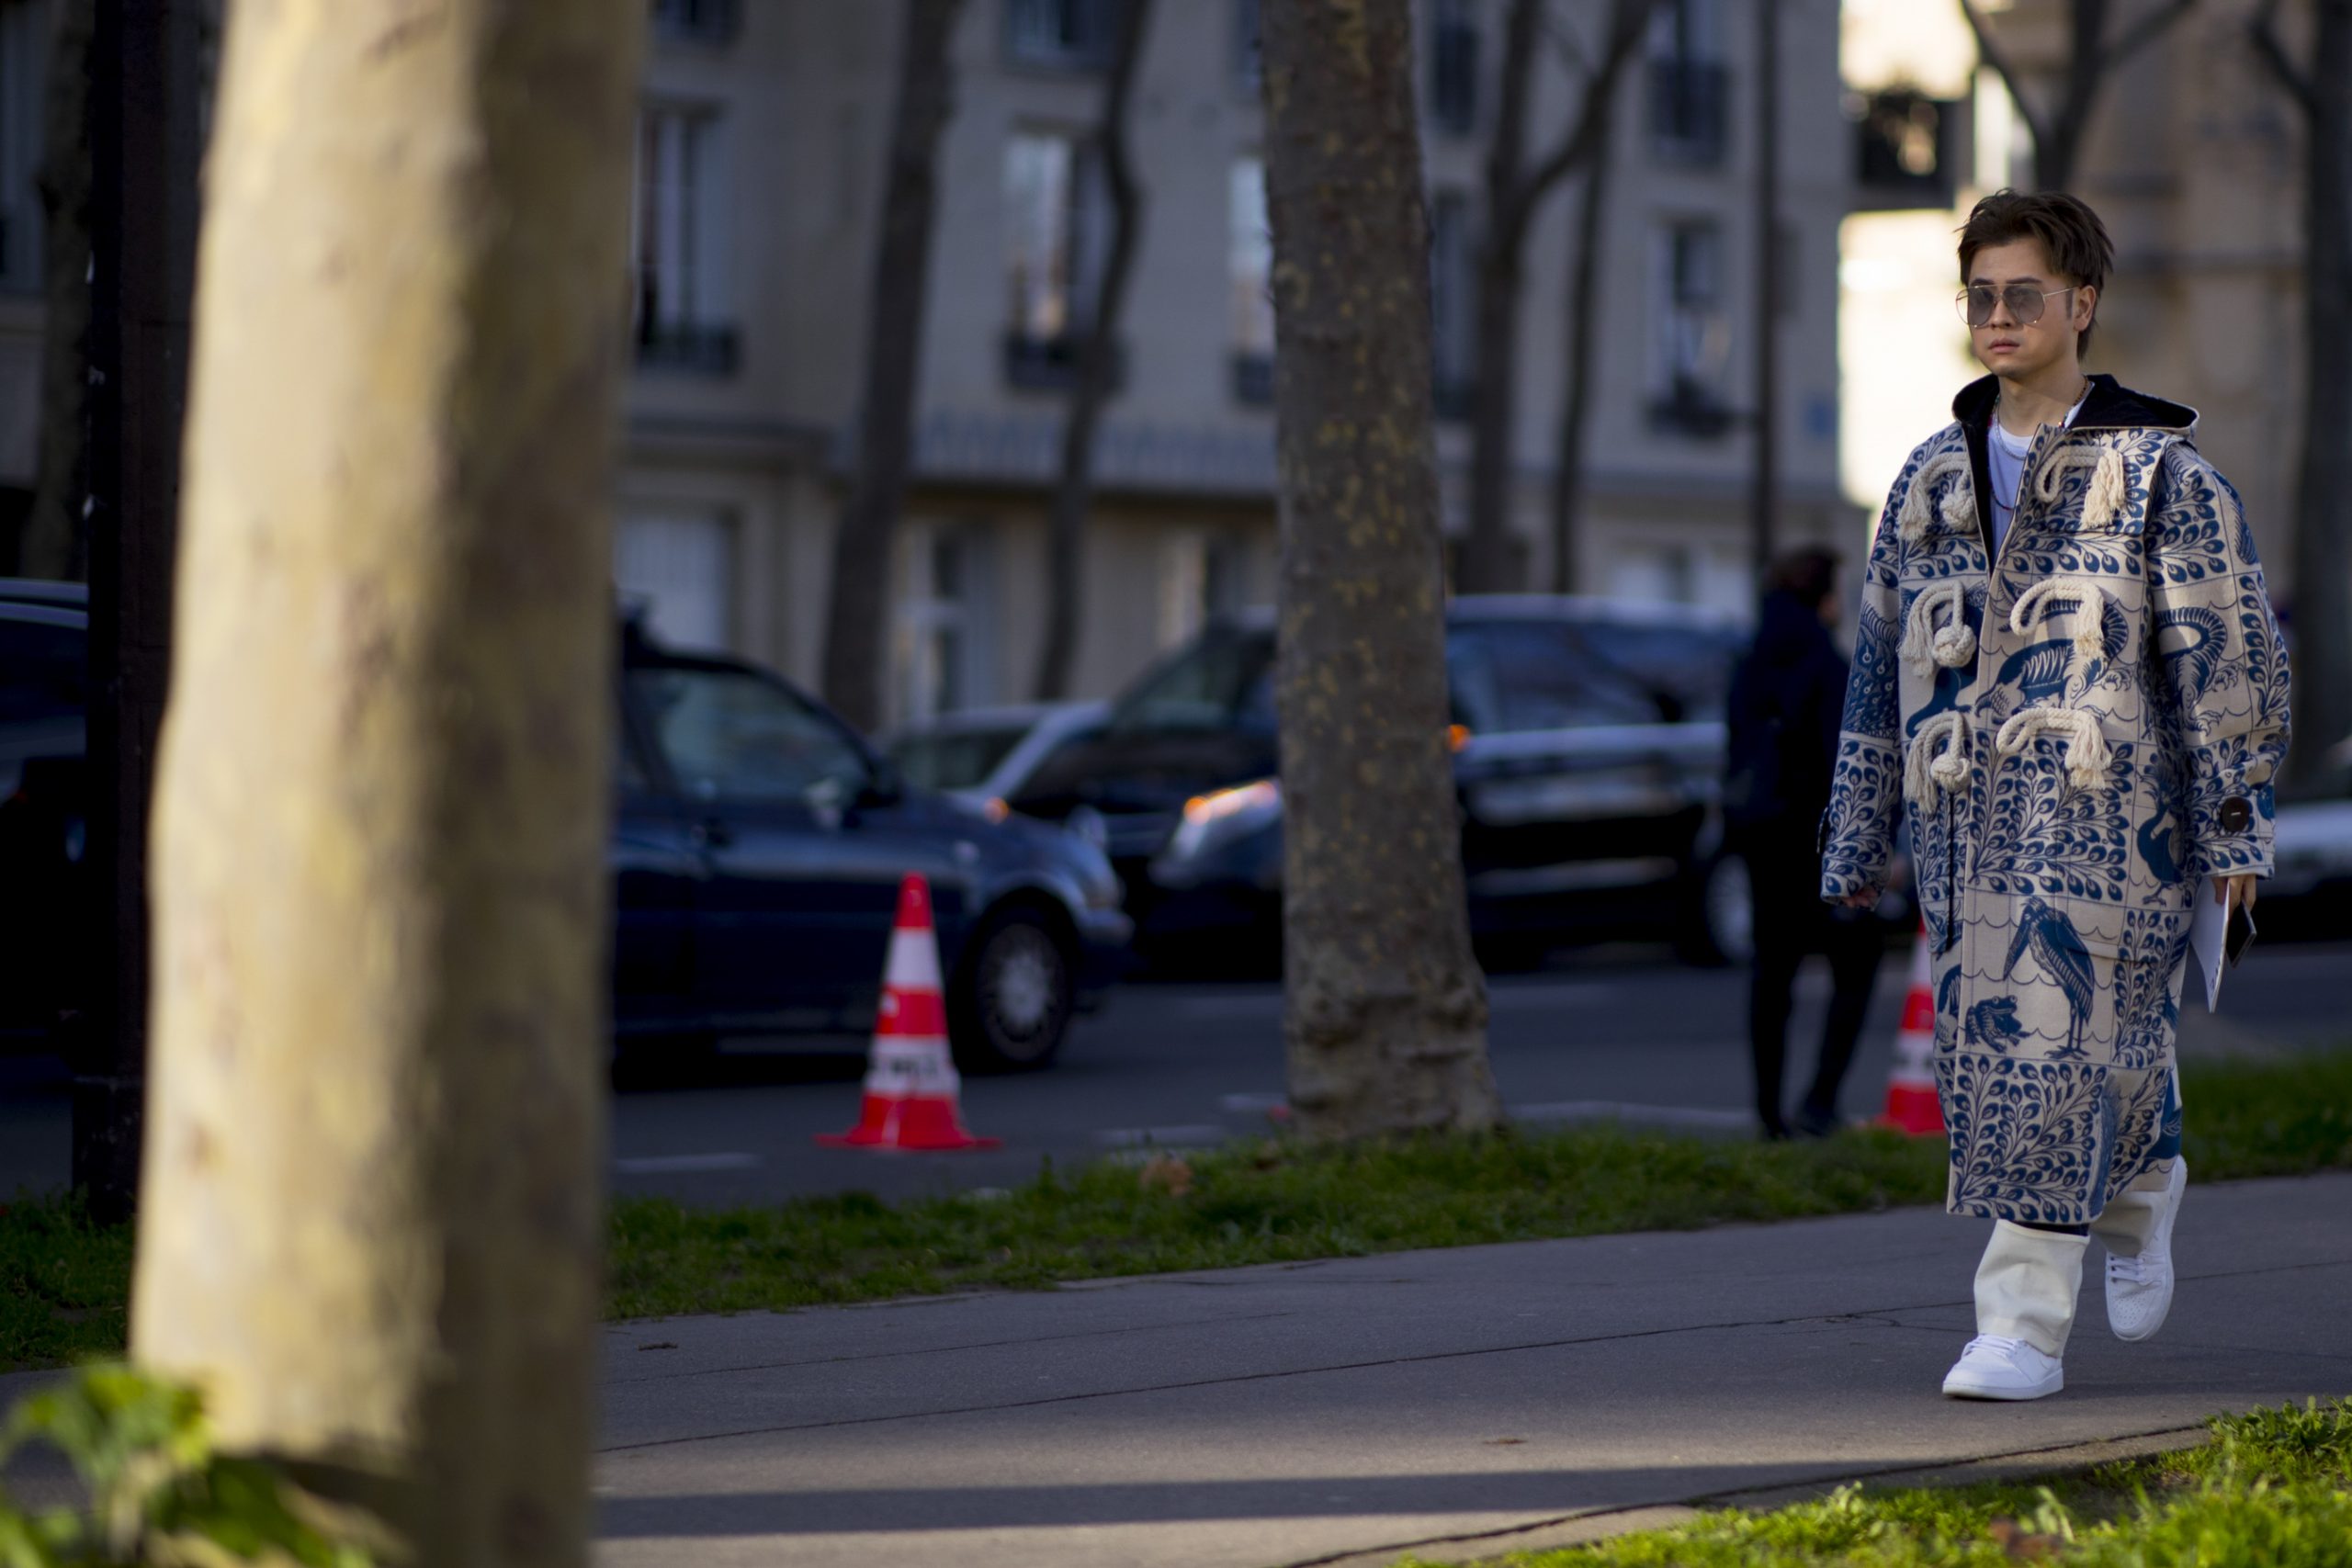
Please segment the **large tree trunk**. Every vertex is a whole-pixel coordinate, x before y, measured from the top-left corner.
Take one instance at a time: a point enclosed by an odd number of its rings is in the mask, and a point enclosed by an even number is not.
[[[865,388],[856,431],[857,449],[851,490],[836,530],[822,677],[826,698],[854,725],[872,730],[885,718],[892,552],[908,483],[934,215],[938,141],[953,112],[951,41],[963,0],[907,0],[899,77],[866,329]]]
[[[19,574],[41,578],[80,578],[86,574],[86,546],[80,504],[87,485],[86,400],[90,310],[90,207],[92,189],[89,111],[89,84],[95,0],[57,0],[44,94],[44,144],[39,183],[44,220],[41,407],[34,499],[10,564]]]
[[[2293,525],[2291,625],[2296,656],[2294,691],[2297,744],[2290,752],[2290,775],[2312,780],[2324,773],[2329,750],[2352,734],[2352,0],[2317,0],[2312,67],[2302,75],[2307,122],[2305,330],[2307,402]]]
[[[1486,1050],[1487,994],[1469,945],[1454,791],[1448,749],[1442,566],[1431,421],[1430,281],[1408,0],[1266,0],[1262,13],[1267,176],[1277,321],[1276,403],[1281,483],[1280,716],[1285,814],[1286,1041],[1290,1100],[1307,1135],[1340,1138],[1414,1127],[1489,1127],[1500,1114]]]
[[[1579,589],[1577,557],[1582,535],[1587,487],[1586,463],[1590,411],[1594,402],[1597,316],[1609,187],[1610,120],[1604,116],[1604,128],[1588,175],[1577,220],[1565,351],[1566,378],[1552,496],[1553,546],[1553,591],[1566,595]]]
[[[1035,694],[1039,701],[1058,701],[1068,697],[1082,621],[1085,527],[1092,498],[1092,457],[1100,415],[1112,395],[1118,369],[1117,339],[1143,220],[1143,197],[1132,164],[1125,125],[1133,85],[1151,17],[1151,0],[1126,0],[1121,39],[1109,73],[1096,141],[1109,199],[1112,232],[1104,265],[1078,348],[1076,378],[1064,431],[1059,478],[1050,507],[1047,559],[1046,627]]]
[[[225,1445],[287,1455],[311,1483],[377,1508],[413,1562],[444,1567],[582,1563],[598,1312],[605,869],[614,670],[607,500],[632,135],[646,9],[641,0],[446,0],[424,12],[409,0],[240,0],[232,26],[207,190],[173,697],[157,787],[155,1058],[131,1338],[142,1362],[201,1382]]]

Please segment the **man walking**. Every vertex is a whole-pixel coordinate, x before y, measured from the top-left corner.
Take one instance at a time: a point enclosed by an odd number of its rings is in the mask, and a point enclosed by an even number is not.
[[[1953,1396],[2026,1400],[2058,1392],[2089,1234],[2106,1246],[2109,1325],[2127,1341],[2154,1334],[2173,1295],[2170,1234],[2185,1189],[2173,1046],[2192,897],[2252,905],[2256,879],[2270,873],[2274,778],[2289,741],[2287,663],[2238,495],[2193,446],[2194,412],[2081,372],[2113,251],[2099,219],[2075,197],[2000,191],[1977,204],[1962,233],[1960,309],[1987,376],[1960,391],[1951,424],[1914,451],[1892,490],[1870,557],[1830,807],[1822,823],[1823,897],[1856,906],[1873,898],[1884,877],[1898,809],[1910,820],[1913,874],[1934,955],[1937,1077],[1951,1145],[1947,1207],[1996,1222],[1975,1283],[1977,1332],[1943,1383]]]
[[[1824,549],[1807,547],[1779,558],[1768,571],[1755,642],[1735,673],[1729,697],[1724,812],[1729,847],[1742,855],[1748,870],[1754,949],[1748,1019],[1758,1112],[1766,1138],[1789,1136],[1781,1099],[1787,1035],[1794,976],[1807,953],[1819,951],[1829,962],[1834,987],[1813,1082],[1793,1119],[1797,1133],[1823,1136],[1838,1127],[1838,1092],[1860,1036],[1884,943],[1870,910],[1824,907],[1818,897],[1822,868],[1814,831],[1828,802],[1849,669],[1831,635],[1839,607],[1837,557]]]

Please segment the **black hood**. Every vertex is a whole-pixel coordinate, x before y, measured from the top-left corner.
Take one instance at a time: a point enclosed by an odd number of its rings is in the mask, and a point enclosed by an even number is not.
[[[2087,377],[2092,388],[2072,428],[2078,430],[2128,428],[2143,428],[2192,433],[2199,416],[2194,409],[2124,388],[2110,375],[2099,374]],[[1981,431],[1989,425],[1998,389],[1998,378],[1988,374],[1968,384],[1956,395],[1951,408],[1956,420],[1970,431]]]

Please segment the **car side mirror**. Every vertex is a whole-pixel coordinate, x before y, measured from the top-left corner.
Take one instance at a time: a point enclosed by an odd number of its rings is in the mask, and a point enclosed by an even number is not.
[[[906,782],[897,764],[886,756],[875,760],[860,795],[860,804],[876,807],[887,807],[898,805],[906,795]]]

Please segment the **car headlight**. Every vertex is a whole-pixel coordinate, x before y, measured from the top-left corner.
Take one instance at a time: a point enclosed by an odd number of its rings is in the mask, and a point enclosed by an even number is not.
[[[1200,859],[1278,820],[1283,808],[1279,780],[1270,778],[1195,797],[1185,804],[1181,822],[1166,851],[1172,860]]]

